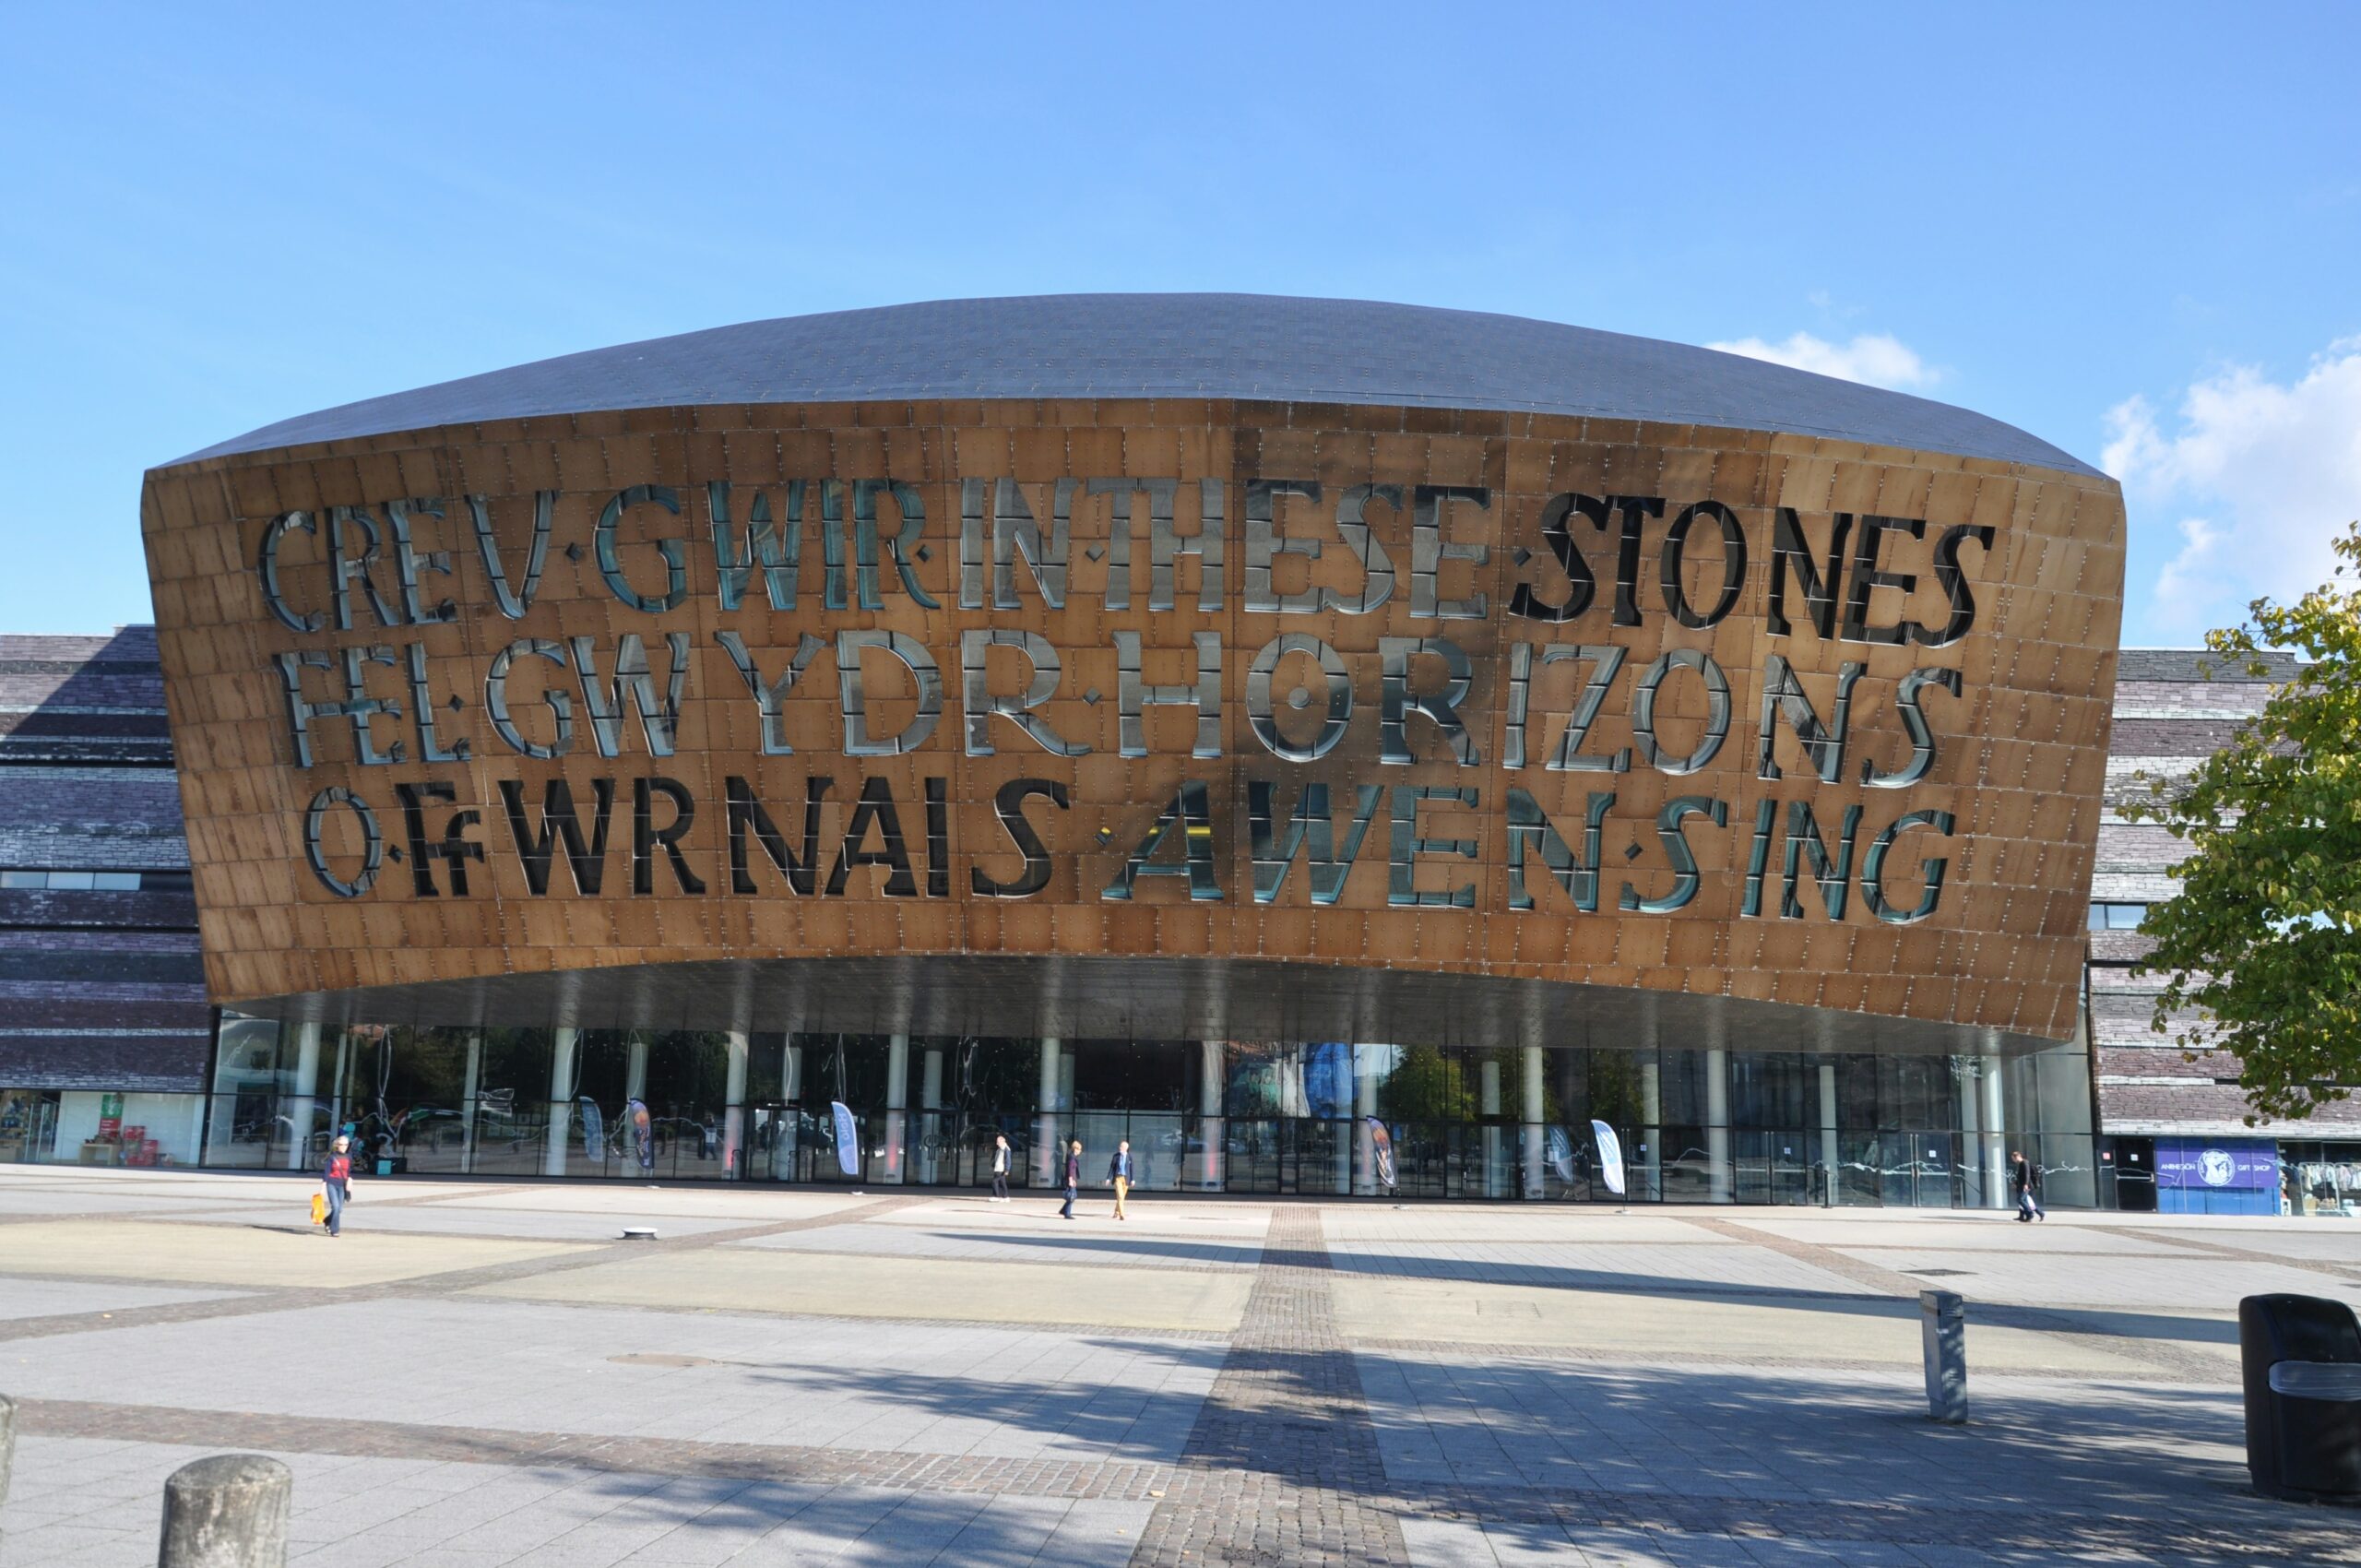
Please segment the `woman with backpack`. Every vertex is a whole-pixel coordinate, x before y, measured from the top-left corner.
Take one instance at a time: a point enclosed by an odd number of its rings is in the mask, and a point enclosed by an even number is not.
[[[340,1135],[335,1139],[321,1167],[326,1206],[326,1223],[327,1235],[333,1238],[340,1236],[341,1217],[349,1198],[352,1162],[348,1136]]]

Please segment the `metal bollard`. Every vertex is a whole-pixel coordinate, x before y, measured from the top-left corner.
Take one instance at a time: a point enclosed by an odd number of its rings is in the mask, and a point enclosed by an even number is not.
[[[4,1395],[0,1395],[0,1508],[5,1508],[9,1488],[17,1413],[17,1402]],[[0,1539],[5,1539],[5,1515],[0,1515]]]
[[[1967,1420],[1966,1368],[1964,1351],[1964,1301],[1960,1294],[1940,1290],[1923,1290],[1919,1296],[1922,1317],[1922,1349],[1929,1420],[1949,1424],[1964,1424]]]
[[[279,1461],[257,1455],[224,1455],[196,1461],[172,1473],[165,1486],[159,1568],[285,1568],[292,1473]]]

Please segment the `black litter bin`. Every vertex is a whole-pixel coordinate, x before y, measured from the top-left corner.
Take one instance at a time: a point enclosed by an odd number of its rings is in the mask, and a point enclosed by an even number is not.
[[[2351,1307],[2336,1300],[2276,1293],[2247,1297],[2240,1303],[2239,1319],[2248,1467],[2257,1491],[2277,1498],[2361,1503],[2361,1324]]]

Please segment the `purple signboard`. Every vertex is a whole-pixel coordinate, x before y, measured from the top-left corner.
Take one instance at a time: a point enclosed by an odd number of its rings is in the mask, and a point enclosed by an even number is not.
[[[2275,1189],[2280,1182],[2274,1146],[2267,1142],[2219,1139],[2159,1138],[2155,1141],[2155,1176],[2158,1187],[2194,1189]]]

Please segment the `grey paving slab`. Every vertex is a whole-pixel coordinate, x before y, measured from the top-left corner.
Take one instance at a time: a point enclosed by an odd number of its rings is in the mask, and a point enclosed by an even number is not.
[[[25,1216],[77,1215],[95,1213],[140,1213],[158,1216],[195,1213],[228,1206],[219,1195],[136,1194],[66,1188],[0,1185],[0,1215]],[[257,1195],[254,1201],[241,1206],[241,1212],[256,1212],[283,1206]]]
[[[723,1218],[741,1225],[811,1218],[860,1206],[878,1197],[894,1195],[890,1189],[866,1189],[866,1194],[764,1187],[742,1189],[718,1184],[660,1186],[612,1183],[537,1186],[457,1192],[446,1198],[436,1194],[433,1201],[438,1206],[457,1209],[488,1209],[526,1213],[635,1214]],[[389,1182],[384,1189],[413,1196],[420,1189]]]
[[[309,1417],[324,1414],[314,1365],[334,1366],[338,1405],[380,1420],[505,1429],[963,1454],[1168,1457],[1177,1452],[1220,1357],[1204,1343],[986,1327],[872,1324],[537,1306],[502,1301],[390,1299],[274,1313],[269,1336],[255,1336],[245,1320],[168,1324],[42,1341],[41,1357],[14,1370],[12,1393],[26,1396]],[[288,1346],[314,1348],[290,1364]]]
[[[1133,1218],[1126,1225],[1144,1232],[1226,1237],[1258,1246],[1269,1225],[1271,1204],[1235,1197],[1194,1198],[1134,1191],[1131,1199]],[[982,1193],[933,1195],[914,1189],[918,1201],[879,1219],[883,1224],[930,1226],[978,1216],[1020,1216],[1046,1206],[1053,1211],[1062,1202],[1062,1189],[1018,1189],[1008,1205],[994,1204]],[[1101,1217],[1111,1211],[1111,1190],[1086,1184],[1079,1206]]]
[[[136,1170],[16,1166],[5,1168],[7,1179],[0,1183],[0,1192],[15,1194],[42,1190],[127,1205],[156,1201],[176,1204],[276,1203],[317,1184],[317,1176],[311,1171],[240,1175],[183,1170]],[[434,1184],[409,1183],[415,1188]]]
[[[1640,1208],[1623,1214],[1602,1206],[1537,1205],[1463,1206],[1359,1205],[1333,1206],[1323,1210],[1323,1228],[1333,1249],[1364,1241],[1538,1241],[1655,1244],[1710,1243],[1712,1239],[1679,1218]]]
[[[1793,1214],[1775,1210],[1725,1208],[1703,1212],[1757,1231],[1846,1250],[1902,1247],[2110,1257],[2118,1255],[2175,1256],[2180,1252],[2167,1237],[2075,1223],[2062,1213],[2043,1225],[2019,1225],[2010,1216],[1979,1212],[1961,1215],[1891,1214],[1879,1211]]]
[[[2224,1246],[2244,1252],[2361,1269],[2361,1224],[2350,1219],[2292,1218],[2236,1229],[2201,1229],[2162,1231],[2140,1235],[2142,1241],[2171,1250]]]
[[[1261,1255],[1261,1239],[1163,1231],[1096,1218],[1077,1224],[1058,1219],[1053,1206],[1043,1205],[1005,1218],[997,1213],[924,1226],[905,1222],[757,1237],[734,1244],[768,1250],[836,1252],[867,1255],[1094,1264],[1126,1267],[1194,1269],[1254,1267]]]
[[[235,1290],[185,1289],[113,1281],[53,1280],[0,1275],[0,1319],[16,1319],[75,1313],[109,1313],[124,1309],[219,1299],[245,1294]],[[0,1231],[0,1250],[6,1250],[6,1233]],[[0,1378],[0,1392],[6,1392],[6,1381]],[[6,1366],[7,1359],[0,1356],[0,1366]]]
[[[1331,1244],[1331,1267],[1343,1272],[1412,1278],[1581,1289],[1620,1288],[1636,1291],[1751,1290],[1855,1295],[1869,1293],[1867,1286],[1808,1263],[1742,1244],[1711,1241],[1689,1244],[1475,1240],[1450,1241],[1370,1240]]]
[[[2113,1307],[2130,1301],[2174,1302],[2181,1309],[2232,1313],[2245,1295],[2281,1291],[2336,1298],[2361,1304],[2361,1277],[2342,1279],[2283,1264],[2188,1252],[2161,1255],[2118,1256],[2100,1263],[2086,1255],[1890,1248],[1857,1254],[1891,1270],[1925,1273],[1929,1283],[1979,1300],[2044,1305]]]
[[[355,1199],[346,1212],[345,1228],[359,1234],[384,1232],[530,1239],[535,1241],[604,1241],[619,1240],[624,1226],[654,1229],[659,1236],[694,1236],[730,1229],[748,1222],[728,1217],[695,1217],[666,1212],[648,1213],[626,1207],[591,1212],[448,1206],[442,1204],[392,1206],[372,1202],[366,1194]],[[201,1210],[180,1217],[192,1222],[250,1223],[256,1212],[251,1209]]]
[[[0,1322],[43,1317],[43,1336],[0,1343],[0,1383],[28,1411],[0,1568],[152,1562],[157,1496],[170,1468],[220,1446],[284,1454],[298,1474],[294,1562],[326,1568],[930,1563],[1649,1563],[1679,1568],[2055,1568],[2065,1563],[2361,1564],[2351,1518],[2267,1503],[2246,1491],[2226,1295],[2258,1281],[2336,1295],[2356,1230],[2103,1218],[2025,1228],[1979,1217],[1668,1209],[1630,1216],[1548,1206],[1433,1208],[1157,1201],[1121,1229],[1104,1218],[1069,1227],[961,1196],[530,1187],[373,1182],[354,1218],[383,1222],[379,1246],[433,1250],[400,1269],[273,1291],[175,1286],[127,1265],[120,1279],[0,1278]],[[72,1214],[78,1257],[141,1258],[228,1281],[264,1263],[238,1214],[308,1196],[305,1180],[0,1174],[0,1246]],[[1919,1269],[1942,1269],[1995,1314],[1971,1330],[1971,1425],[1928,1425],[1912,1349],[1900,1339]],[[1169,1297],[1192,1269],[1242,1293],[1243,1315],[1194,1333],[1062,1328],[1021,1282],[1050,1278]],[[864,1301],[871,1321],[731,1301],[754,1271],[834,1302],[849,1284],[888,1293],[957,1277],[958,1298]],[[481,1265],[493,1236],[589,1241],[627,1214],[667,1230],[655,1251],[511,1247]],[[593,1300],[623,1256],[656,1282],[643,1301]],[[1520,1313],[1549,1320],[1529,1354],[1504,1348]],[[953,1321],[988,1297],[1007,1322]],[[1809,1330],[1738,1332],[1745,1313]]]

